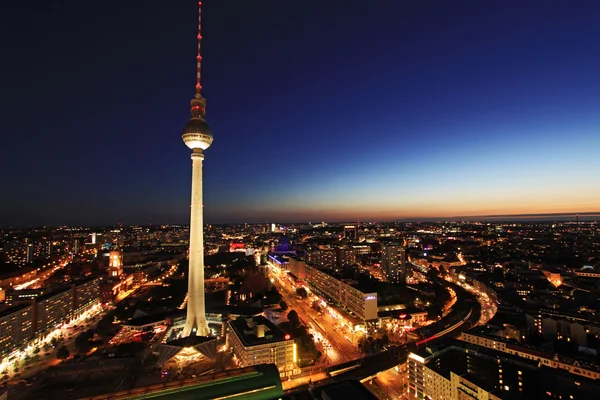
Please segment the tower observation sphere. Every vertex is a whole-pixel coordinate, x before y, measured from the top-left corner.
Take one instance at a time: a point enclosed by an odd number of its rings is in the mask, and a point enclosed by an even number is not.
[[[205,99],[200,95],[197,94],[190,102],[190,110],[191,118],[183,128],[182,137],[185,144],[192,150],[197,149],[205,150],[213,143],[213,134],[211,129],[205,119],[204,114],[206,103]]]

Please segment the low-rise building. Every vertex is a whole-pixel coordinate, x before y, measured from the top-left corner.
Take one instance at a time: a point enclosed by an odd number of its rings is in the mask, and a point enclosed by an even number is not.
[[[251,317],[247,316],[242,316],[229,322],[229,329],[227,335],[227,341],[238,361],[240,367],[244,367],[261,364],[270,363],[274,363],[282,374],[291,373],[295,366],[297,355],[297,348],[295,343],[289,334],[285,334],[281,329],[276,326],[264,317],[259,315]]]

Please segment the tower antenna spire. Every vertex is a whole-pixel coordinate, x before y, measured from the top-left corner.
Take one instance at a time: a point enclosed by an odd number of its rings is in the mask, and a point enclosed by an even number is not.
[[[201,97],[201,88],[202,90],[201,81],[201,63],[202,59],[201,52],[202,30],[202,3],[200,0],[198,3],[198,21],[197,44],[197,58],[196,56],[197,64],[197,68],[196,87],[195,85],[196,93],[196,97]]]

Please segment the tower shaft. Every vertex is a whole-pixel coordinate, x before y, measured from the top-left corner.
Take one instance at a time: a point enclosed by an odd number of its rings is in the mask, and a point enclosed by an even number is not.
[[[187,312],[187,317],[183,332],[183,336],[189,336],[191,333],[199,336],[209,336],[209,329],[205,314],[204,287],[204,262],[203,239],[203,201],[202,172],[204,156],[201,149],[194,149],[192,153],[192,184],[191,203],[190,236],[188,289]]]

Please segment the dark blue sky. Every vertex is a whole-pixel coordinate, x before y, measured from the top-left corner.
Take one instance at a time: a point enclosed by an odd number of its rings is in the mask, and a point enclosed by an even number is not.
[[[208,102],[207,119],[216,136],[204,162],[205,218],[209,223],[378,219],[436,216],[598,211],[600,207],[600,44],[600,3],[596,1],[506,1],[342,0],[281,1],[204,0],[203,93]],[[2,12],[2,118],[0,225],[151,223],[179,223],[188,221],[191,171],[190,153],[179,137],[194,93],[196,1],[74,1],[16,2]]]

